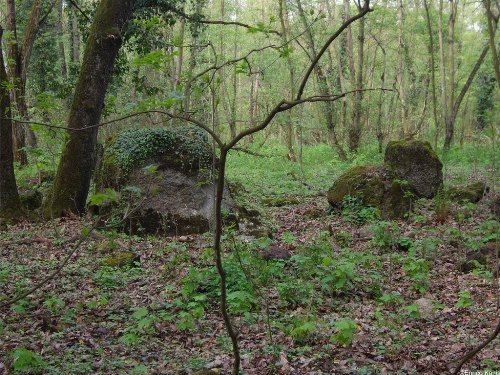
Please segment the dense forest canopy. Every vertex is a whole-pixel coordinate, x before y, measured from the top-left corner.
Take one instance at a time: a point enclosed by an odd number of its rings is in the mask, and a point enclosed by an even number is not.
[[[8,368],[17,373],[148,373],[247,374],[385,373],[399,370],[417,373],[457,373],[468,364],[482,370],[498,370],[498,349],[486,349],[498,337],[499,183],[498,177],[500,104],[499,40],[496,35],[500,13],[499,0],[7,0],[0,2],[0,284],[0,337],[0,373]],[[62,345],[75,350],[76,362],[72,365],[57,353]],[[446,336],[463,322],[462,314],[481,321],[463,326],[454,340]],[[79,342],[88,349],[73,349],[71,330],[81,328]],[[27,343],[27,334],[48,336],[46,341]],[[480,326],[484,339],[470,340]],[[422,334],[433,331],[431,345]],[[214,331],[219,340],[203,338]],[[111,360],[100,357],[109,348]]]

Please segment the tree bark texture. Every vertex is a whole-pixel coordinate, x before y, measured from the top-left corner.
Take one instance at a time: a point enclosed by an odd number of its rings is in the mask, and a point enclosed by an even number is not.
[[[10,95],[4,85],[0,85],[0,217],[9,218],[17,216],[21,213],[21,207],[14,173],[13,156],[13,148],[12,125],[10,110]],[[7,74],[5,68],[1,43],[3,29],[0,27],[0,82],[7,82]]]
[[[122,36],[132,15],[134,0],[102,0],[97,9],[85,50],[81,69],[76,86],[68,122],[69,128],[82,130],[69,132],[68,138],[63,151],[52,190],[44,206],[44,214],[49,217],[56,217],[68,212],[80,214],[84,212],[94,164],[94,159],[99,123],[107,88],[112,76],[115,60],[122,43]]]

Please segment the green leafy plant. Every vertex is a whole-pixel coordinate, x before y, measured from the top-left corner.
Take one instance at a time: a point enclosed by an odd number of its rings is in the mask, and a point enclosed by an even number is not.
[[[349,195],[343,198],[342,205],[342,216],[346,222],[351,223],[355,225],[360,226],[368,222],[373,222],[379,219],[380,215],[380,211],[374,207],[364,206],[362,197],[358,196],[349,196]]]
[[[294,236],[292,232],[287,231],[282,234],[282,239],[285,244],[289,245],[293,245],[297,239],[295,235]]]
[[[448,217],[450,209],[450,201],[449,196],[445,189],[440,189],[437,193],[434,198],[434,205],[435,209],[436,221],[441,224],[445,222]]]
[[[467,291],[459,291],[458,296],[459,296],[458,300],[455,305],[456,307],[461,308],[466,308],[472,306],[473,302],[471,293]]]
[[[60,298],[56,296],[53,296],[45,300],[43,304],[50,310],[53,312],[60,310],[62,310],[65,306],[65,302]]]
[[[246,312],[250,312],[255,305],[256,301],[255,297],[250,293],[246,291],[233,291],[228,294],[227,298],[229,306],[230,311],[235,314],[241,314]]]
[[[430,268],[429,261],[423,258],[413,257],[409,257],[404,260],[404,269],[407,273],[412,281],[412,287],[419,292],[423,293],[427,290],[429,283],[429,270]]]
[[[327,290],[344,290],[348,289],[356,278],[355,271],[356,267],[356,263],[352,261],[352,259],[342,257],[337,259],[334,259],[330,257],[326,257],[322,259],[321,268],[324,272],[319,283]]]
[[[396,222],[381,221],[372,225],[371,228],[373,231],[373,236],[371,242],[376,246],[383,250],[389,250],[398,243],[399,239],[400,231]]]
[[[333,322],[333,326],[337,329],[337,333],[331,336],[330,339],[331,342],[345,346],[349,346],[352,342],[353,336],[357,332],[358,328],[356,321],[346,318],[342,318]]]
[[[43,360],[41,356],[27,349],[21,347],[14,350],[11,355],[13,360],[13,367],[14,373],[25,373],[29,372],[32,373],[36,373],[41,371],[46,368],[46,364]]]
[[[399,304],[403,302],[404,300],[400,293],[384,293],[379,299],[379,301],[385,304]]]
[[[316,323],[312,320],[306,318],[304,319],[296,319],[293,323],[293,328],[290,332],[291,337],[293,338],[295,342],[300,344],[308,342],[317,331],[317,327]]]
[[[281,282],[276,285],[279,295],[280,301],[284,301],[286,305],[290,307],[303,306],[308,304],[310,300],[314,290],[314,285],[310,282],[305,281],[297,282],[297,279],[292,277],[287,277]]]
[[[144,337],[151,335],[155,331],[154,323],[158,317],[151,313],[147,307],[140,307],[133,312],[131,319],[134,324],[128,327],[124,330],[124,334],[120,337],[120,341],[127,345],[132,346],[136,345],[140,343]]]
[[[403,309],[410,318],[417,319],[421,317],[421,315],[419,305],[415,304],[410,304],[412,305],[405,306]]]

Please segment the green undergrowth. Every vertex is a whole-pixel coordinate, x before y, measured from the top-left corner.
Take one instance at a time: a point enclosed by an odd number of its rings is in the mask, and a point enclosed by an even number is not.
[[[379,153],[375,144],[370,144],[361,149],[359,153],[350,156],[349,161],[341,162],[335,152],[329,145],[311,145],[303,146],[302,157],[302,163],[289,161],[286,157],[286,148],[281,145],[265,145],[261,147],[249,147],[249,149],[264,156],[256,156],[238,151],[232,151],[228,158],[227,174],[229,181],[243,184],[248,194],[255,197],[289,195],[309,195],[328,190],[332,185],[335,179],[348,169],[354,166],[373,164],[382,164],[384,155]],[[465,183],[470,176],[488,179],[490,185],[495,181],[495,177],[492,173],[495,163],[495,149],[489,141],[481,144],[466,144],[461,148],[455,145],[446,156],[440,151],[439,156],[443,163],[445,179],[447,184],[456,184]],[[309,188],[301,182],[302,177],[306,183],[315,188]]]

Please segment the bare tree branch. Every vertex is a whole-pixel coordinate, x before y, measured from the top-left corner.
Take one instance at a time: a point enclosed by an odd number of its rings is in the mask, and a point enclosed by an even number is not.
[[[455,369],[453,373],[455,375],[459,374],[463,365],[468,361],[471,359],[491,342],[499,335],[500,331],[500,321],[499,321],[493,333],[481,344],[479,346],[468,353],[462,358],[460,362]]]

